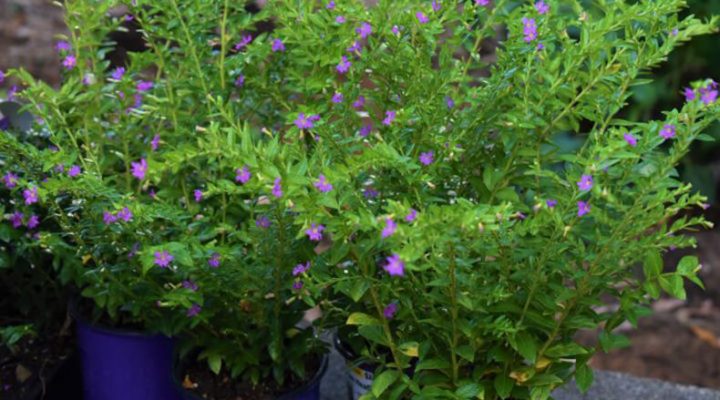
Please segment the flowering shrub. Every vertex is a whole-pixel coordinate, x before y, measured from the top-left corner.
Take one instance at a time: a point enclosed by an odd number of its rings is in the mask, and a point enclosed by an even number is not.
[[[633,122],[614,118],[626,101],[628,88],[644,83],[641,75],[685,40],[715,30],[716,21],[677,20],[682,0],[625,2],[388,1],[369,8],[359,1],[272,1],[256,15],[229,1],[190,3],[167,0],[131,2],[127,17],[142,25],[148,51],[131,54],[128,66],[109,67],[102,57],[110,48],[101,39],[124,20],[107,21],[104,15],[114,3],[77,0],[66,3],[73,39],[61,49],[67,76],[57,91],[16,70],[9,73],[25,81],[23,94],[50,130],[52,147],[37,149],[2,136],[2,150],[38,167],[49,177],[24,176],[22,189],[53,210],[85,265],[72,273],[84,294],[116,321],[134,322],[169,333],[191,332],[215,372],[225,363],[233,374],[255,382],[270,375],[281,384],[288,370],[305,376],[303,358],[320,350],[310,333],[295,328],[306,308],[321,305],[324,323],[345,323],[355,331],[364,355],[380,367],[369,398],[548,398],[551,390],[574,376],[584,389],[593,376],[586,363],[592,352],[571,340],[577,329],[604,326],[599,342],[605,350],[623,341],[611,331],[625,320],[634,321],[646,311],[640,306],[663,291],[683,298],[683,278],[697,281],[698,260],[686,257],[674,272],[664,272],[661,254],[671,248],[693,245],[681,232],[708,225],[702,218],[679,216],[681,211],[704,202],[676,178],[674,166],[720,111],[709,92],[718,91],[713,81],[694,84],[699,96],[661,121]],[[570,153],[557,144],[562,134],[582,142],[580,150]],[[493,55],[478,52],[483,43],[499,35],[504,39]],[[617,311],[595,311],[610,298],[620,300]],[[57,165],[76,166],[74,174],[53,172]],[[257,32],[262,23],[273,31]]]

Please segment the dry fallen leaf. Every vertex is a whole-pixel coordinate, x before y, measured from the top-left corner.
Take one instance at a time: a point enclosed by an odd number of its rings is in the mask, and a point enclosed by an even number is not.
[[[16,380],[21,383],[23,383],[27,380],[32,376],[32,372],[22,365],[18,364],[16,368],[15,375],[16,373]]]
[[[714,333],[709,330],[702,328],[698,326],[693,325],[689,327],[693,333],[701,340],[712,346],[712,347],[720,349],[720,342]]]
[[[185,375],[184,379],[182,383],[182,387],[186,389],[192,389],[197,388],[198,385],[190,380],[189,375]]]

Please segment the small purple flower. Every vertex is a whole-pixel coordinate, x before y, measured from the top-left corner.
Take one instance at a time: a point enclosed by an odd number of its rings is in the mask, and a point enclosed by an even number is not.
[[[314,185],[320,192],[326,193],[332,190],[333,189],[333,185],[329,182],[325,176],[321,174],[318,178],[318,181],[315,182]]]
[[[150,81],[142,81],[142,80],[138,82],[136,86],[136,90],[139,92],[146,92],[150,90],[154,87],[154,83]]]
[[[93,74],[91,73],[85,73],[82,80],[83,85],[88,86],[94,83],[95,83],[95,78]]]
[[[208,265],[212,268],[218,268],[220,265],[220,254],[218,253],[213,253],[209,259],[208,261]]]
[[[371,133],[372,129],[372,125],[369,124],[364,126],[360,129],[359,134],[362,137],[366,137]]]
[[[623,136],[624,140],[632,147],[636,147],[637,145],[637,139],[630,133],[625,133]]]
[[[13,228],[18,228],[22,226],[23,224],[23,217],[24,217],[23,213],[19,212],[20,211],[15,211],[9,218],[12,224]]]
[[[300,264],[296,265],[293,269],[292,274],[295,277],[306,272],[310,269],[310,263],[309,261],[304,264]]]
[[[371,187],[367,187],[363,189],[363,195],[365,198],[370,199],[375,198],[379,196],[379,192],[373,188]]]
[[[546,202],[547,207],[551,209],[555,207],[558,203],[557,200],[552,199],[548,199]]]
[[[131,162],[132,171],[132,175],[139,180],[141,180],[145,179],[145,177],[148,167],[146,160],[143,158],[136,162]]]
[[[404,276],[404,264],[399,255],[394,254],[386,258],[387,264],[382,268],[391,276]]]
[[[384,317],[388,320],[392,320],[394,317],[398,309],[397,303],[393,302],[389,304],[384,308],[383,313]]]
[[[251,174],[249,170],[247,165],[246,165],[241,169],[236,169],[236,174],[235,181],[240,183],[243,184],[247,183],[250,179],[251,178]]]
[[[549,5],[546,4],[545,1],[541,0],[536,2],[534,6],[538,13],[542,15],[548,13],[550,9]]]
[[[306,230],[305,232],[308,236],[311,241],[321,241],[323,237],[322,232],[323,232],[325,228],[323,225],[319,224],[311,223],[311,227]]]
[[[244,86],[245,78],[246,77],[242,74],[236,78],[236,79],[234,83],[237,88]]]
[[[163,268],[167,268],[174,259],[174,257],[167,251],[163,251],[161,252],[155,252],[154,255],[155,256],[154,263],[160,267]]]
[[[123,77],[126,71],[127,70],[123,67],[118,67],[112,72],[111,77],[111,78],[117,81],[120,81]]]
[[[390,126],[395,119],[396,117],[396,111],[394,111],[390,110],[385,112],[386,117],[383,119],[382,124],[386,126]]]
[[[397,224],[395,223],[393,219],[388,217],[385,221],[385,225],[382,231],[381,236],[382,238],[386,238],[392,235],[396,232],[397,228]]]
[[[441,8],[441,5],[436,1],[438,0],[433,0],[431,3],[432,8],[434,12],[438,12]]]
[[[253,39],[252,35],[246,35],[242,37],[241,41],[237,43],[234,47],[236,51],[238,51],[244,48],[249,44],[251,43]]]
[[[430,151],[426,152],[420,153],[419,160],[423,165],[427,166],[431,164],[434,160],[434,153],[433,151]]]
[[[417,20],[418,18],[419,23],[424,24],[429,22],[429,20],[427,16],[422,12],[418,11],[416,14]]]
[[[133,213],[130,211],[128,207],[125,207],[117,213],[117,217],[121,219],[126,222],[130,222],[131,221],[133,217]]]
[[[282,40],[278,38],[277,38],[273,40],[272,45],[272,51],[275,52],[284,52],[285,50],[285,46]]]
[[[103,223],[104,221],[105,225],[109,225],[116,222],[117,220],[117,216],[107,211],[106,210],[103,214]]]
[[[361,52],[362,48],[360,41],[355,40],[352,45],[346,49],[349,53]]]
[[[133,245],[130,252],[128,254],[128,258],[132,258],[136,256],[138,251],[140,247],[140,243],[137,242],[133,244]]]
[[[687,102],[690,102],[695,100],[696,98],[696,93],[692,88],[688,87],[686,87],[683,93]]]
[[[277,177],[274,181],[274,184],[272,190],[272,195],[277,198],[283,197],[283,193],[281,183],[281,177]]]
[[[360,27],[355,30],[359,34],[361,38],[365,38],[371,34],[372,32],[372,27],[369,23],[365,22],[363,22]]]
[[[157,151],[158,147],[159,149],[160,139],[160,135],[156,134],[157,135],[154,135],[150,143],[151,145],[151,150],[153,151]]]
[[[350,68],[352,64],[348,59],[346,56],[341,56],[341,61],[337,64],[336,69],[338,73],[343,74],[349,71]]]
[[[392,33],[396,35],[399,35],[400,33],[400,29],[398,25],[394,25],[391,30]]]
[[[311,116],[307,116],[303,113],[299,113],[297,118],[294,122],[296,126],[300,129],[312,129],[314,126]]]
[[[201,311],[202,310],[201,306],[196,303],[194,303],[187,311],[186,315],[190,318],[197,316]]]
[[[61,40],[56,43],[55,47],[58,52],[66,51],[70,51],[72,49],[71,45],[67,41]]]
[[[299,291],[303,288],[304,284],[302,280],[297,280],[299,281],[295,281],[292,286],[293,290],[298,291]]]
[[[344,16],[340,15],[338,16],[337,16],[335,20],[337,24],[344,24],[346,22],[346,18]]]
[[[661,130],[659,134],[659,135],[665,139],[669,139],[673,138],[676,134],[676,128],[674,125],[670,124],[666,124]]]
[[[537,27],[535,19],[523,17],[522,21],[523,25],[523,30],[524,38],[525,42],[531,42],[537,39],[538,34],[537,33]]]
[[[194,292],[195,291],[197,291],[199,287],[198,286],[196,283],[191,280],[187,279],[189,280],[184,280],[182,283],[182,287],[186,289],[188,289]]]
[[[705,105],[709,105],[717,101],[718,95],[718,90],[712,89],[711,86],[706,87],[708,88],[704,88],[700,89],[701,96],[701,100]]]
[[[582,217],[590,212],[590,207],[589,203],[582,201],[578,201],[577,204],[578,209],[577,214],[578,217]]]
[[[455,104],[454,100],[450,96],[446,96],[445,99],[445,103],[448,109],[450,109],[454,108]]]
[[[68,176],[72,178],[79,176],[81,173],[81,167],[77,165],[73,165],[69,168],[68,172]]]
[[[33,188],[26,189],[23,191],[23,195],[25,202],[26,205],[30,205],[38,202],[38,192],[37,187],[31,187]]]
[[[327,9],[329,10],[333,10],[335,7],[335,2],[331,0],[326,6]]]
[[[418,211],[412,208],[411,207],[409,214],[405,216],[405,221],[409,223],[411,223],[415,221],[417,217]]]
[[[37,227],[40,223],[39,218],[37,215],[31,215],[28,220],[26,225],[29,229],[33,229]]]
[[[358,109],[363,107],[365,103],[366,100],[364,96],[362,95],[360,95],[352,105],[354,109],[355,108]]]
[[[57,173],[63,173],[65,170],[65,168],[63,164],[59,164],[55,166],[54,171]]]
[[[3,182],[4,180],[5,186],[9,189],[11,189],[17,186],[18,179],[17,175],[11,172],[7,172],[3,177]]]
[[[593,186],[593,177],[590,175],[584,174],[583,176],[582,174],[580,181],[577,182],[577,186],[581,191],[585,191],[590,190]]]
[[[256,220],[256,226],[260,228],[266,229],[270,227],[271,226],[271,222],[269,218],[267,216],[261,215]]]
[[[4,82],[5,78],[5,74],[4,71],[0,70],[0,84]]]
[[[198,203],[202,201],[203,197],[203,193],[200,189],[196,189],[193,193],[195,201],[196,202]]]
[[[67,55],[64,59],[62,63],[62,64],[67,70],[71,70],[75,67],[77,63],[76,59],[74,55]]]
[[[331,101],[336,104],[342,103],[344,98],[343,94],[339,92],[336,92],[332,97]]]

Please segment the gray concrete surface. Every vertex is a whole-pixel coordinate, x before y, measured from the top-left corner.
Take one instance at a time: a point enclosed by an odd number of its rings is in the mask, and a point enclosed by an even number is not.
[[[658,380],[632,377],[628,375],[614,372],[596,371],[594,384],[586,395],[580,394],[573,382],[564,388],[557,390],[553,395],[555,400],[720,400],[720,392],[712,390],[690,386],[680,385]],[[334,352],[330,356],[330,364],[327,372],[321,384],[322,400],[347,400],[349,395],[347,384],[344,373],[344,361],[340,355]]]

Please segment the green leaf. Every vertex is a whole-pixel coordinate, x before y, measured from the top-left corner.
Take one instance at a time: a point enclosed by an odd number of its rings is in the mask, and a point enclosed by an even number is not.
[[[222,359],[219,355],[215,354],[212,354],[207,357],[209,367],[210,367],[211,371],[217,375],[220,371],[222,366]]]
[[[609,352],[610,350],[627,347],[631,345],[630,340],[626,336],[617,334],[607,333],[605,330],[599,333],[598,339],[601,347],[604,352]]]
[[[434,358],[423,360],[418,363],[415,368],[415,371],[428,370],[439,370],[446,369],[450,367],[450,362],[444,359]]]
[[[480,397],[482,397],[483,387],[476,383],[471,383],[463,385],[456,390],[455,394],[462,398],[469,399]]]
[[[386,370],[374,379],[371,388],[372,394],[377,397],[381,396],[384,391],[397,380],[400,376],[400,372],[396,370]]]
[[[407,342],[399,345],[398,348],[399,351],[407,356],[412,357],[418,357],[419,355],[419,346],[418,342]]]
[[[369,287],[369,282],[363,279],[355,282],[351,288],[349,293],[351,298],[354,302],[358,302],[362,297]]]
[[[643,267],[643,271],[645,275],[646,279],[650,279],[654,278],[658,276],[662,273],[663,267],[663,262],[661,254],[658,250],[653,249],[646,253],[644,262]]]
[[[526,359],[530,361],[531,363],[535,363],[538,349],[537,345],[532,336],[525,332],[521,332],[515,336],[514,345],[515,349]]]
[[[555,358],[560,357],[565,357],[575,355],[586,354],[587,350],[583,347],[578,344],[573,342],[567,343],[560,343],[553,346],[548,349],[545,353],[546,356]]]
[[[575,376],[576,384],[579,390],[584,394],[589,389],[593,382],[594,376],[592,369],[586,364],[582,364],[576,367]]]
[[[378,319],[371,316],[365,313],[355,312],[348,317],[346,324],[349,325],[361,325],[359,326],[368,325],[381,325],[381,323]]]
[[[509,397],[511,393],[514,386],[514,381],[510,377],[503,373],[497,375],[494,381],[494,386],[497,393],[503,400]]]
[[[674,274],[665,274],[659,277],[659,282],[661,287],[665,292],[678,299],[682,300],[686,300],[686,293],[684,287],[684,283],[681,275]]]

